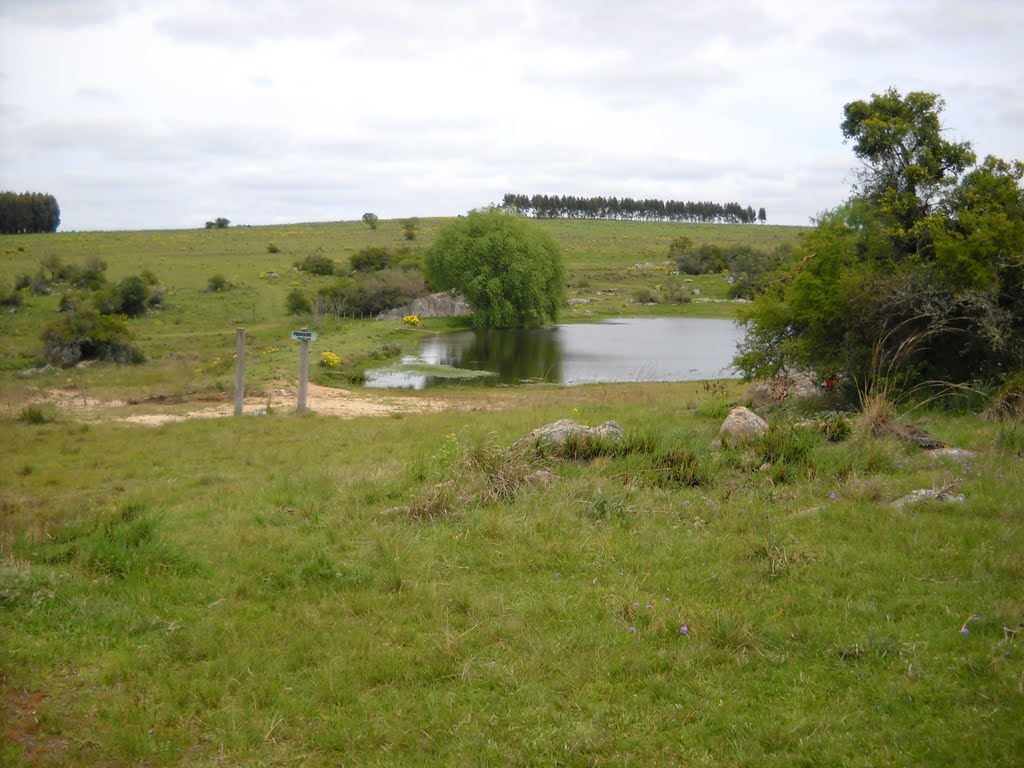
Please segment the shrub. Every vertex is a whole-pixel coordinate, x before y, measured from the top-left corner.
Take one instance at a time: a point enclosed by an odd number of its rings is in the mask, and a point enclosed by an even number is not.
[[[217,273],[210,277],[207,282],[207,290],[210,292],[222,292],[230,289],[230,285],[223,274]]]
[[[383,270],[362,276],[353,281],[344,301],[344,313],[358,316],[375,315],[406,303],[427,293],[427,289],[421,274],[388,270]]]
[[[122,363],[139,363],[144,359],[140,351],[131,345],[133,337],[125,321],[118,317],[102,314],[89,300],[83,300],[44,326],[41,336],[43,343],[43,358],[49,364],[64,367],[73,366],[83,360],[103,360]]]
[[[295,262],[295,266],[298,270],[312,274],[322,276],[327,276],[335,274],[336,270],[336,266],[333,260],[326,256],[313,254],[300,261]]]
[[[657,302],[651,291],[646,288],[641,288],[634,292],[633,298],[634,303],[643,304],[653,304]]]
[[[281,252],[281,250],[275,243],[270,243],[267,248],[267,252],[271,254],[276,254]]]
[[[379,271],[385,268],[389,265],[390,258],[388,253],[385,248],[377,246],[362,249],[352,256],[350,260],[350,264],[352,269],[357,272],[370,272]]]
[[[286,304],[288,315],[295,315],[308,314],[312,309],[312,305],[309,299],[301,290],[296,288],[289,293],[286,299]]]
[[[405,220],[402,224],[402,233],[404,238],[409,241],[415,240],[417,235],[419,221],[415,218]]]
[[[0,306],[4,307],[15,308],[19,306],[23,303],[23,292],[14,287],[7,287],[5,286],[0,289]]]

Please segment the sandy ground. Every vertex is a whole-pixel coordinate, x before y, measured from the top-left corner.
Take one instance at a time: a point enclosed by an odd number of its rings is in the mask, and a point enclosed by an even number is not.
[[[73,418],[84,421],[115,421],[154,426],[192,419],[228,417],[234,414],[233,401],[228,398],[203,401],[174,401],[158,397],[140,401],[102,400],[84,395],[74,387],[48,390],[40,402],[49,403]],[[365,416],[384,416],[396,413],[420,413],[453,407],[453,403],[421,397],[392,397],[382,394],[345,390],[309,384],[307,391],[307,410],[315,414],[345,418]],[[296,390],[281,388],[260,396],[245,398],[243,409],[244,415],[265,415],[269,412],[294,412],[298,406]]]

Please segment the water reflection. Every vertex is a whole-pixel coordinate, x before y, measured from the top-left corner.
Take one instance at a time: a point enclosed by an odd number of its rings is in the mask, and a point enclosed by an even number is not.
[[[499,383],[512,384],[528,381],[541,381],[568,384],[607,382],[699,380],[734,376],[730,362],[744,331],[731,320],[686,318],[633,318],[598,323],[568,324],[542,329],[470,331],[448,334],[423,341],[418,357],[403,359],[404,363],[423,363],[494,372]],[[367,372],[367,387],[411,387],[419,389],[440,382],[430,375],[384,370]]]

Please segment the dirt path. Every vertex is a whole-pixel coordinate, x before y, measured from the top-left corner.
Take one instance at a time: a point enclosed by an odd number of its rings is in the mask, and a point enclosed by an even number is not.
[[[157,397],[139,401],[103,400],[83,395],[74,387],[49,390],[42,399],[73,418],[84,421],[122,422],[154,426],[193,419],[226,417],[234,414],[233,402],[223,398],[188,401]],[[358,392],[309,384],[307,392],[307,410],[316,414],[346,418],[365,416],[384,416],[396,413],[418,413],[446,410],[459,406],[450,400],[424,397],[391,396],[363,391]],[[294,412],[297,405],[297,391],[287,388],[277,388],[264,395],[244,399],[243,413],[247,415],[265,415],[269,412]]]

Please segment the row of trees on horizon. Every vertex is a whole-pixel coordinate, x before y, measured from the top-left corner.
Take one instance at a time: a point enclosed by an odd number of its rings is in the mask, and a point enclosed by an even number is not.
[[[761,206],[756,213],[754,208],[733,202],[723,204],[708,201],[686,202],[671,200],[621,198],[600,196],[592,197],[535,194],[531,195],[508,193],[504,196],[500,207],[519,215],[540,218],[553,218],[688,222],[695,223],[744,223],[765,222],[767,218],[765,209]]]
[[[56,199],[53,195],[33,192],[17,193],[10,191],[0,192],[0,234],[27,234],[55,232],[60,224],[60,210]]]

